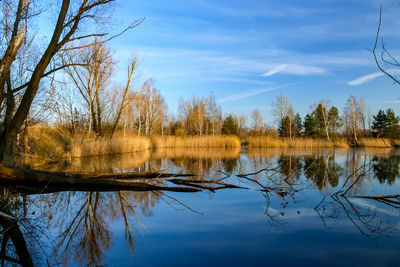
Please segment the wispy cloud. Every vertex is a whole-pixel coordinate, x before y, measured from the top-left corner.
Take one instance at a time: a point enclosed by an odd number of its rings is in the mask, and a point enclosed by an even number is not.
[[[398,100],[393,100],[387,101],[384,103],[391,104],[395,104],[400,103],[400,99]]]
[[[375,72],[357,78],[347,83],[348,85],[355,86],[361,85],[371,81],[375,79],[384,75],[384,73],[380,72]],[[392,74],[398,70],[395,69],[391,69],[387,70],[388,73]]]
[[[279,86],[273,87],[256,89],[250,90],[240,93],[228,96],[217,101],[220,103],[225,103],[239,100],[243,99],[266,92],[277,90],[283,88],[288,87],[295,84],[296,83],[290,83],[292,84],[287,84]]]
[[[385,75],[381,72],[375,72],[367,75],[362,76],[351,81],[347,83],[348,85],[355,86],[361,85],[371,81],[379,77]]]
[[[287,64],[282,64],[277,66],[271,70],[263,74],[262,76],[267,77],[271,76],[275,74],[283,71],[287,66]]]
[[[263,74],[262,76],[267,77],[271,76],[278,73],[281,73],[293,75],[298,75],[302,76],[307,75],[320,75],[327,74],[328,72],[325,68],[312,66],[307,66],[295,64],[282,64],[275,67],[269,71]]]

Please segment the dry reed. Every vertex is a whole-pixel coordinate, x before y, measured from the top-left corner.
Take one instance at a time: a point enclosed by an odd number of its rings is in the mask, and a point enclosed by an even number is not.
[[[69,151],[70,157],[78,157],[100,155],[107,155],[138,152],[148,150],[151,146],[149,138],[144,137],[140,136],[115,136],[111,138],[107,137],[97,137],[85,135],[75,136],[71,141]]]
[[[363,147],[373,147],[384,148],[388,148],[393,146],[391,142],[391,140],[384,138],[361,138],[360,140],[359,138],[357,145]],[[397,140],[393,140],[394,143]]]
[[[151,159],[156,159],[167,158],[171,159],[178,158],[188,158],[211,159],[235,159],[239,157],[240,153],[240,147],[229,147],[223,148],[213,147],[209,148],[205,147],[184,147],[186,148],[180,147],[182,148],[158,148],[152,152]]]
[[[236,136],[224,135],[207,135],[205,136],[191,136],[187,137],[171,136],[160,136],[152,138],[152,148],[173,148],[196,147],[240,147],[241,145],[240,139]]]
[[[346,140],[342,139],[338,139],[333,142],[329,142],[328,140],[321,139],[299,138],[292,139],[286,138],[275,138],[266,136],[259,136],[255,137],[249,137],[247,140],[247,144],[249,148],[335,148],[333,147],[342,148],[348,148],[349,146]]]

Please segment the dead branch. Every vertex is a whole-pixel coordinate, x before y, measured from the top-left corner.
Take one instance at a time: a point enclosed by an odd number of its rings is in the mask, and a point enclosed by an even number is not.
[[[199,189],[182,187],[167,187],[138,182],[131,182],[120,180],[131,175],[139,177],[137,173],[129,174],[114,174],[94,175],[74,173],[53,172],[34,170],[19,168],[10,168],[0,166],[0,183],[4,184],[17,186],[19,188],[32,189],[31,191],[38,193],[43,192],[52,192],[69,190],[74,191],[112,191],[125,190],[140,191],[161,190],[181,192],[196,192],[200,191]],[[151,177],[155,177],[160,176],[160,174],[154,173],[148,175]]]

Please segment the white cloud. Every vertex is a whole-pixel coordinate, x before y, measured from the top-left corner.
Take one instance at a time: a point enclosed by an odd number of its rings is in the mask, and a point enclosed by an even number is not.
[[[266,92],[267,92],[283,88],[293,85],[295,83],[290,83],[292,84],[288,84],[274,87],[267,88],[263,88],[250,90],[240,93],[228,96],[218,100],[219,103],[223,103],[235,101],[243,99],[256,95]]]
[[[267,77],[271,76],[278,73],[282,73],[286,74],[303,76],[306,75],[323,75],[328,73],[326,69],[319,67],[311,66],[307,66],[295,64],[282,64],[275,67],[269,71],[263,74],[262,76]]]
[[[355,86],[361,85],[371,81],[375,79],[384,75],[384,73],[380,72],[374,72],[360,77],[353,80],[347,83],[348,85]],[[387,70],[388,73],[393,74],[396,72],[396,69],[391,69]]]
[[[346,84],[353,86],[357,86],[363,84],[364,84],[377,78],[384,75],[382,72],[376,72],[366,75],[362,76],[351,81]]]
[[[277,73],[281,72],[286,68],[288,64],[282,64],[277,66],[271,70],[263,74],[262,76],[267,77],[271,76]]]
[[[400,103],[400,100],[393,100],[389,101],[387,101],[384,103],[393,104]]]

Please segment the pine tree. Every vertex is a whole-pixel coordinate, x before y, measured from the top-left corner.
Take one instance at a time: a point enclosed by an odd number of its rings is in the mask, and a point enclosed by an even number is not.
[[[302,121],[301,117],[299,113],[296,113],[296,115],[294,119],[295,124],[296,128],[296,136],[300,136],[303,128]]]
[[[304,124],[303,126],[305,135],[309,137],[316,137],[318,133],[318,122],[316,116],[316,112],[314,111],[311,113],[307,114],[304,120]]]
[[[379,110],[377,114],[373,116],[374,121],[372,126],[373,134],[376,137],[383,137],[388,138],[395,139],[400,137],[400,130],[399,121],[400,121],[399,117],[397,117],[392,109],[388,109],[385,114],[384,110]]]
[[[339,113],[338,109],[334,106],[333,105],[329,111],[328,117],[330,122],[330,129],[328,129],[332,132],[333,136],[335,136],[338,129],[343,126],[343,123],[339,115]]]
[[[400,134],[399,119],[399,117],[397,117],[392,109],[388,109],[386,112],[386,126],[385,137],[393,139],[399,138]]]
[[[223,134],[232,135],[238,135],[238,124],[236,120],[235,119],[232,114],[229,114],[225,119],[222,126],[222,132]]]
[[[372,132],[374,137],[383,137],[385,133],[386,129],[387,118],[385,113],[383,110],[379,110],[377,114],[373,116]]]

